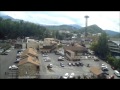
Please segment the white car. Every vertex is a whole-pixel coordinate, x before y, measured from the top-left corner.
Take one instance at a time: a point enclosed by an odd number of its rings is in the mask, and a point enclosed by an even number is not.
[[[108,70],[108,69],[107,65],[102,64],[101,68],[104,72],[104,70]]]
[[[69,77],[69,73],[65,73],[65,76],[64,74],[63,79],[68,79]]]
[[[8,53],[12,50],[7,50],[4,52]]]
[[[120,73],[116,70],[114,70],[114,74],[118,77],[120,77]]]
[[[71,64],[73,63],[68,63],[69,66],[73,65]]]
[[[13,66],[9,66],[9,69],[17,69],[19,68],[15,65],[11,65]]]
[[[60,56],[59,58],[58,56],[58,61],[64,61],[64,57]]]
[[[75,74],[73,73],[71,73],[69,77],[70,79],[74,78]]]
[[[50,62],[52,60],[48,57],[47,57],[43,59],[45,60],[43,61],[47,62]]]
[[[48,55],[46,54],[41,55],[44,57],[48,57]]]

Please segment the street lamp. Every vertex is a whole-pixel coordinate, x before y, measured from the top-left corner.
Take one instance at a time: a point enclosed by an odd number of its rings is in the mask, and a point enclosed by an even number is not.
[[[85,34],[85,37],[87,37],[87,21],[89,17],[88,15],[85,16],[86,22],[85,21],[86,25]]]

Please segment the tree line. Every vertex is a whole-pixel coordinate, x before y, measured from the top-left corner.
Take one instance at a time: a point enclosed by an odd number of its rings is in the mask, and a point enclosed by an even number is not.
[[[5,38],[10,39],[16,39],[18,37],[22,38],[27,37],[34,36],[39,38],[40,39],[44,39],[42,38],[47,37],[50,35],[46,32],[49,31],[44,27],[37,24],[32,23],[30,22],[26,22],[22,20],[18,21],[13,21],[10,19],[4,19],[0,17],[0,39],[7,39]]]
[[[38,24],[33,23],[24,21],[23,20],[17,21],[13,21],[10,19],[4,19],[0,17],[0,39],[15,39],[19,37],[21,38],[28,37],[38,37],[36,38],[44,40],[42,39],[46,38],[56,38],[62,40],[66,38],[72,37],[72,34],[61,33],[60,34],[58,30],[50,30],[45,27]]]

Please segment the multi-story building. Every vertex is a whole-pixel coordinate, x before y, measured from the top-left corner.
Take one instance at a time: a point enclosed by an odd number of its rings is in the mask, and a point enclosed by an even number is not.
[[[110,50],[111,53],[116,56],[120,56],[120,41],[115,41],[109,40],[108,42],[108,46]]]

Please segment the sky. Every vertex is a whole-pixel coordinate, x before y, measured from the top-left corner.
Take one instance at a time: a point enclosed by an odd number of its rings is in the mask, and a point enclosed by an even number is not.
[[[16,19],[23,19],[21,20],[29,21],[35,23],[43,24],[48,25],[58,25],[69,24],[67,25],[71,24],[75,24],[79,25],[83,27],[85,27],[85,20],[84,16],[88,15],[89,16],[88,21],[88,26],[95,24],[97,25],[104,30],[111,30],[115,31],[120,32],[120,11],[1,11],[2,14],[5,14],[10,16]]]

